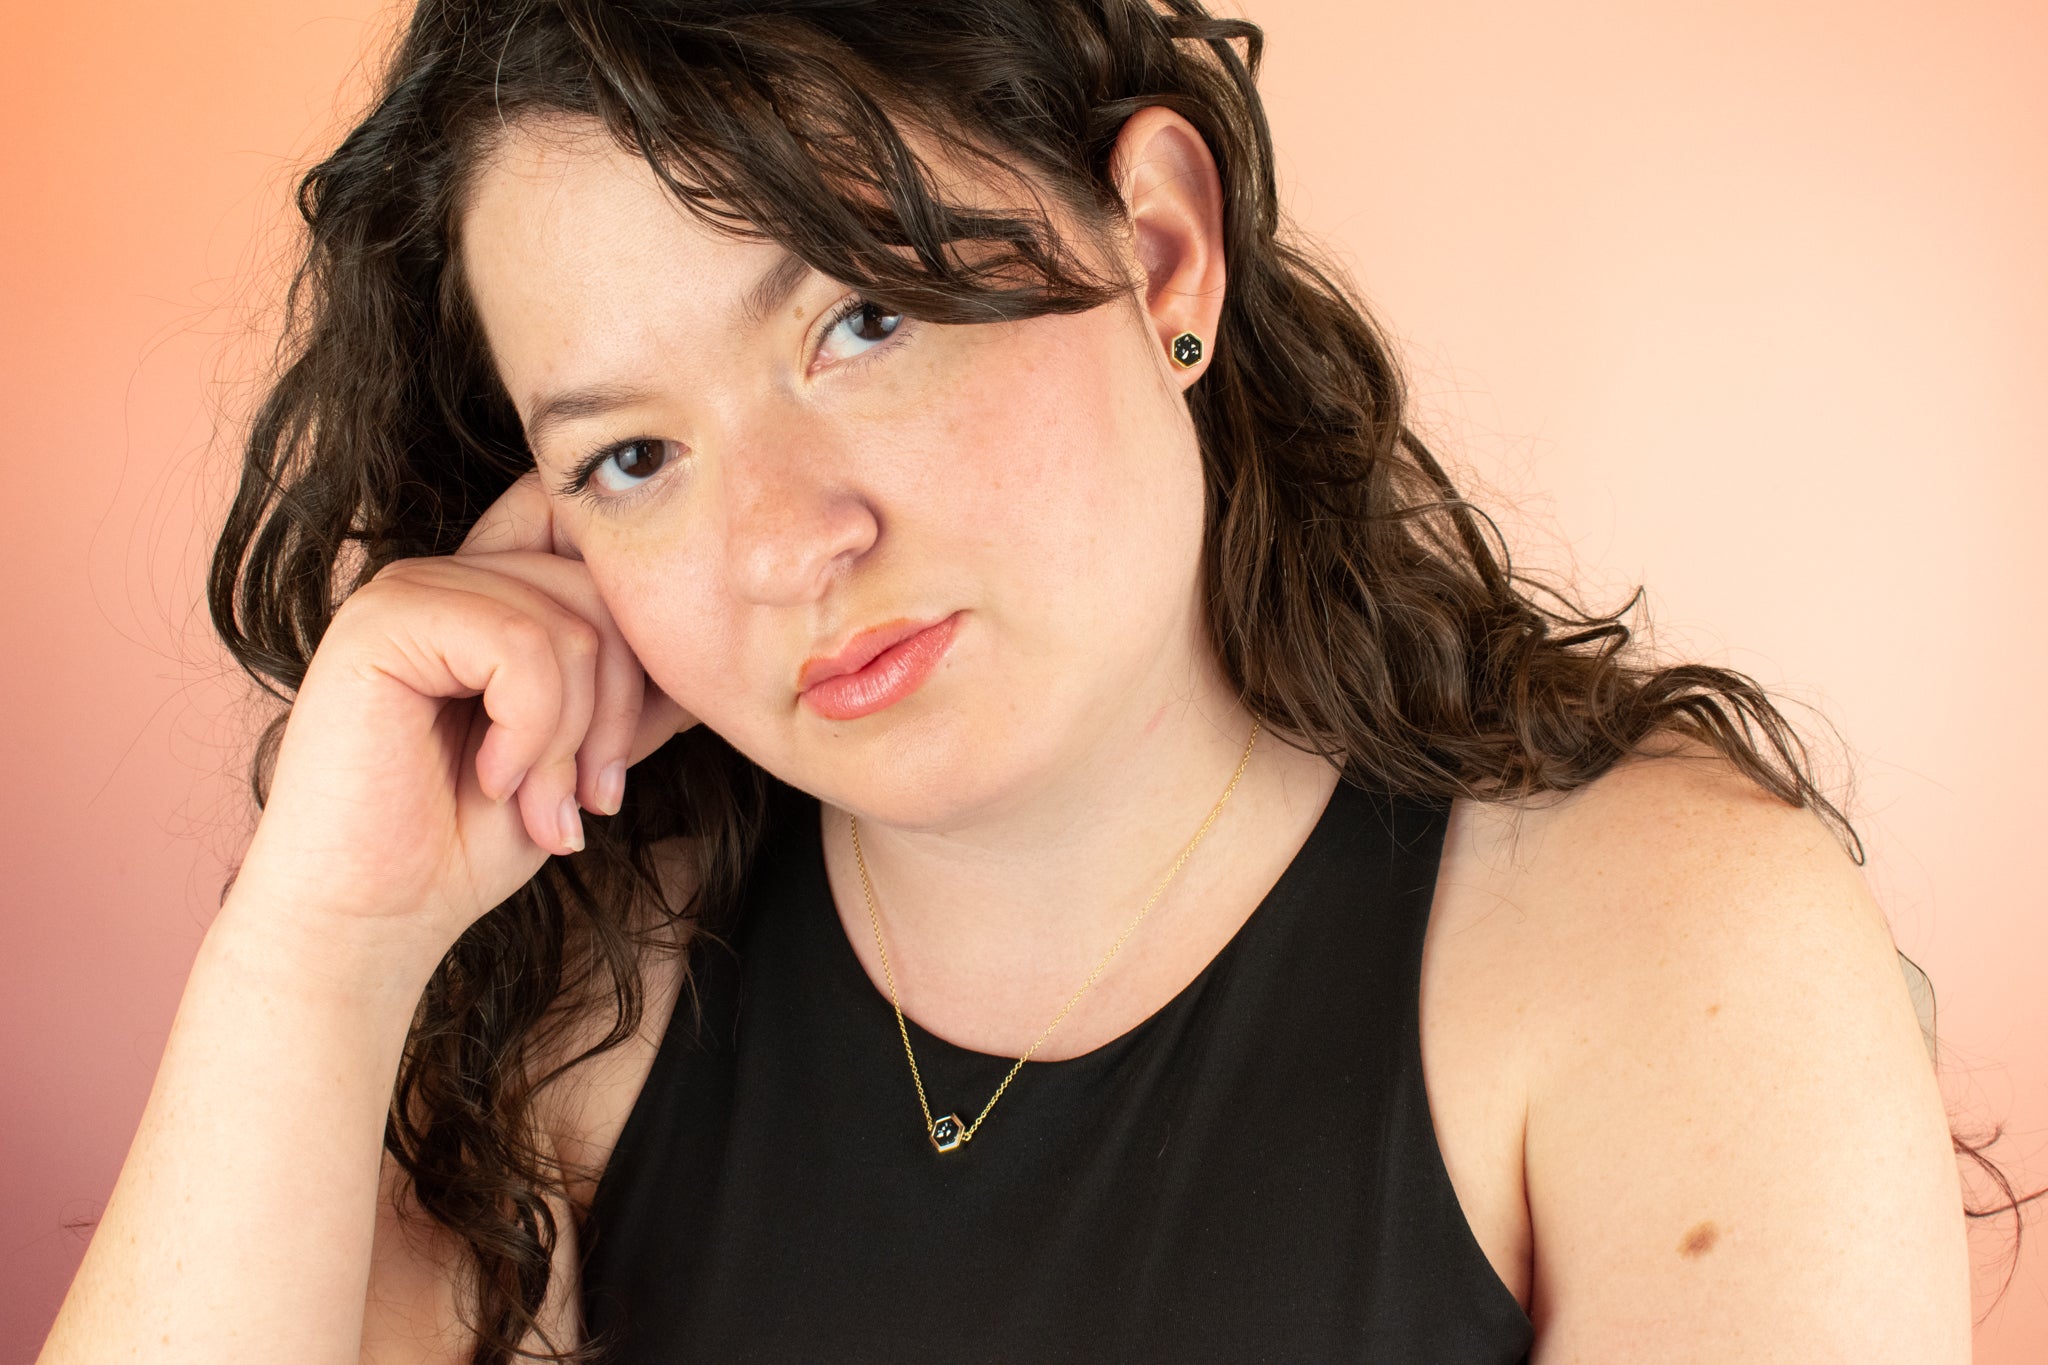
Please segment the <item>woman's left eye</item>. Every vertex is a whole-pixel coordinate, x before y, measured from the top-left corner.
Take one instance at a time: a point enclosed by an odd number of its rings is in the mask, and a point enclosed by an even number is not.
[[[892,312],[869,300],[856,297],[847,302],[826,326],[818,353],[833,360],[842,360],[865,353],[893,335],[903,320],[900,313]]]

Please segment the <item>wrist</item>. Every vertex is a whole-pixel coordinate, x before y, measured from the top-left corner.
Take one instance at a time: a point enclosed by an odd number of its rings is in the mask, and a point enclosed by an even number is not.
[[[365,1005],[402,1003],[408,1017],[449,945],[415,920],[338,913],[311,906],[295,894],[246,878],[237,878],[205,936],[208,945],[245,966],[278,977],[280,986]]]

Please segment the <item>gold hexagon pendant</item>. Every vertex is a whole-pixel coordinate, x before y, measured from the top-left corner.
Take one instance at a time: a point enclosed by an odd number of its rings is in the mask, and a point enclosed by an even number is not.
[[[960,1146],[964,1140],[964,1130],[957,1115],[948,1114],[933,1121],[929,1134],[931,1140],[938,1151],[947,1152],[954,1150]]]

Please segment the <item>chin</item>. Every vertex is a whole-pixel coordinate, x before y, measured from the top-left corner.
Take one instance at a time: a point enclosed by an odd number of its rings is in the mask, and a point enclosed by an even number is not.
[[[734,746],[782,781],[869,821],[905,830],[940,830],[961,824],[1005,801],[1032,765],[1015,747],[1015,726],[980,724],[958,709],[906,709],[885,722],[882,715],[838,725],[805,716],[801,739],[767,755],[736,739]]]
[[[848,744],[820,762],[822,782],[808,789],[832,804],[859,814],[863,819],[905,830],[931,831],[953,827],[1000,802],[1014,786],[1014,756],[990,741],[1003,732],[957,723],[903,726],[863,743]]]

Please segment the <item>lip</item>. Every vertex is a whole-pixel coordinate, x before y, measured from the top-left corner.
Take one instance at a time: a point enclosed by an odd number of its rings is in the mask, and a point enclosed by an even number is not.
[[[835,654],[808,659],[799,672],[800,699],[825,719],[849,720],[881,710],[915,691],[949,648],[960,612],[932,621],[895,620],[859,633]]]

